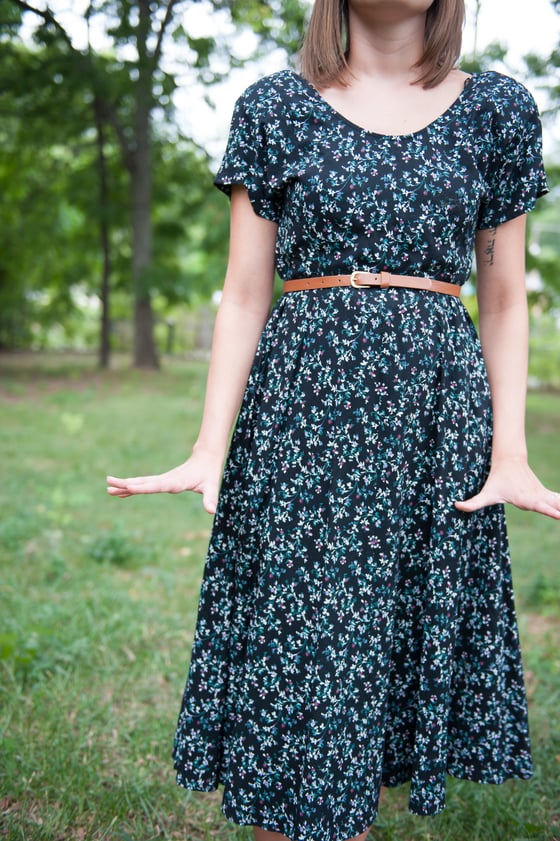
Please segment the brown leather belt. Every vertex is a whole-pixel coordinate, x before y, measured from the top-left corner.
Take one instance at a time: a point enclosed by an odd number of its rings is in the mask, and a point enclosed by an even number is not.
[[[461,289],[458,285],[429,278],[398,275],[393,275],[387,272],[373,273],[362,271],[354,271],[349,275],[336,275],[298,279],[284,281],[284,292],[289,292],[315,289],[351,286],[355,288],[372,287],[386,288],[391,287],[401,287],[433,291],[459,297]]]

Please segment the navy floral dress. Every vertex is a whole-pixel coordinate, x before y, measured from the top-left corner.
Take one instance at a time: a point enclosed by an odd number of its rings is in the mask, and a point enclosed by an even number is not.
[[[179,783],[188,789],[211,790],[223,783],[223,813],[233,821],[283,833],[295,841],[343,841],[363,831],[376,818],[379,788],[411,781],[410,809],[417,814],[437,814],[445,805],[445,774],[489,784],[532,775],[527,717],[503,506],[491,506],[469,515],[458,511],[453,502],[478,492],[488,473],[492,430],[489,388],[478,336],[459,298],[422,290],[339,288],[286,293],[274,307],[260,340],[229,452],[204,574],[191,664],[173,750]],[[428,276],[461,285],[469,278],[475,230],[492,228],[531,209],[546,187],[541,158],[540,124],[534,101],[523,85],[493,71],[474,75],[448,110],[421,131],[393,137],[366,131],[341,116],[299,74],[284,70],[251,86],[236,104],[228,147],[215,183],[227,193],[236,182],[245,185],[256,214],[278,223],[277,270],[283,279],[366,270]]]

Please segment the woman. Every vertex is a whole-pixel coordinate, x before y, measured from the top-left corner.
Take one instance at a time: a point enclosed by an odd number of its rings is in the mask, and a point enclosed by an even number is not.
[[[519,83],[493,72],[470,77],[456,69],[464,11],[460,0],[316,0],[302,55],[302,74],[280,72],[250,87],[237,103],[228,146],[215,183],[232,196],[230,257],[216,326],[201,430],[189,460],[161,476],[109,480],[109,493],[122,498],[137,493],[198,491],[215,519],[202,586],[197,629],[174,752],[179,784],[206,791],[224,783],[223,811],[232,821],[254,826],[256,840],[329,841],[365,838],[377,812],[380,786],[411,781],[410,808],[420,814],[435,814],[445,806],[445,774],[491,783],[532,775],[526,710],[503,509],[504,501],[560,520],[560,498],[541,484],[528,466],[524,430],[528,316],[524,280],[525,214],[546,190],[540,151],[540,126],[533,100]],[[473,242],[476,250],[482,348],[457,292],[469,275]],[[274,267],[289,284],[269,318]],[[241,408],[217,500],[229,433],[241,403]]]

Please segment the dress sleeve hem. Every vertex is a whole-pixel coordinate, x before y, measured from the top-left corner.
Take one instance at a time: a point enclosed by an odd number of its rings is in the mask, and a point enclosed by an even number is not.
[[[493,217],[485,218],[476,225],[476,230],[487,230],[495,228],[531,211],[535,208],[537,200],[549,192],[548,186],[542,188],[533,196],[527,199],[525,203],[521,206],[516,205],[506,209],[500,213]]]
[[[237,185],[243,186],[247,191],[251,204],[256,215],[269,221],[277,223],[280,215],[270,202],[263,198],[258,189],[245,177],[241,174],[234,174],[229,176],[225,179],[219,176],[214,179],[214,185],[222,192],[231,199],[232,186]]]

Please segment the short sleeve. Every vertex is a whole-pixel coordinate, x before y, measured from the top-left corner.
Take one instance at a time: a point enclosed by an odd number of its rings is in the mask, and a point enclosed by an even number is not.
[[[271,139],[271,127],[265,119],[263,103],[259,101],[258,90],[253,86],[237,100],[233,114],[226,150],[213,183],[230,197],[232,184],[240,184],[246,187],[251,203],[256,214],[268,220],[277,222],[280,218],[282,201],[282,189],[281,180],[278,176],[278,162],[274,143]]]
[[[523,85],[508,78],[511,85],[507,97],[503,92],[496,110],[492,134],[494,147],[487,178],[487,192],[480,208],[477,229],[486,229],[495,227],[533,209],[538,198],[548,192],[542,157],[542,129],[537,107],[531,94]]]

